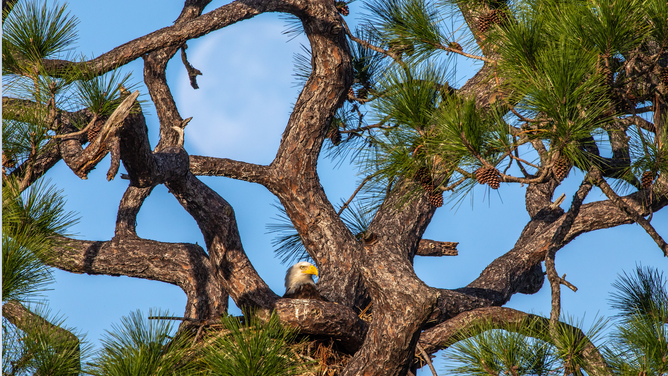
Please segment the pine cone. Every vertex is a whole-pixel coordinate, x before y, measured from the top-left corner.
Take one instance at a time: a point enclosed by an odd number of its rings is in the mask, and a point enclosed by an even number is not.
[[[338,127],[332,129],[329,134],[328,136],[333,144],[336,146],[341,142],[342,138],[340,131]]]
[[[348,16],[350,12],[346,2],[342,1],[337,1],[336,3],[336,7],[339,12],[340,13],[344,16]]]
[[[500,174],[498,170],[492,168],[491,173],[489,178],[488,185],[493,189],[498,189],[500,186]]]
[[[500,186],[500,173],[496,168],[492,167],[482,167],[475,171],[476,179],[480,184],[487,184],[493,189],[498,189]]]
[[[416,173],[414,179],[428,192],[433,190],[433,181],[430,173],[428,169],[424,167],[421,167]]]
[[[430,203],[435,207],[442,207],[444,202],[443,197],[443,193],[440,191],[432,191],[430,194],[429,199]]]
[[[485,14],[480,16],[478,22],[478,29],[482,35],[483,34],[484,34],[490,29],[491,25],[491,19],[489,16],[489,14]]]
[[[448,44],[448,47],[454,49],[454,50],[463,51],[463,47],[458,43],[453,41]]]
[[[104,122],[102,119],[98,119],[87,131],[87,135],[89,143],[93,142],[100,132],[104,124]]]
[[[365,87],[361,87],[357,92],[357,98],[363,99],[367,99],[368,97],[368,89]]]
[[[645,171],[642,175],[641,180],[642,188],[647,189],[651,186],[653,182],[655,177],[655,173],[651,171]]]
[[[560,157],[556,162],[554,166],[553,167],[553,173],[556,179],[560,182],[568,176],[571,167],[569,162],[566,158]]]

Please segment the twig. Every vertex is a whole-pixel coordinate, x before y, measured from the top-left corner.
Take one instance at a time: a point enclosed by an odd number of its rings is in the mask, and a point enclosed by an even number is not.
[[[517,155],[514,155],[510,154],[510,156],[511,158],[517,160],[515,161],[521,162],[534,168],[539,169],[540,169],[540,166],[537,165],[527,161],[521,158]],[[517,150],[517,148],[515,148],[515,152],[518,153]],[[520,168],[522,168],[521,166]]]
[[[522,164],[519,158],[519,152],[517,146],[514,150],[515,156],[518,157],[514,159],[516,162],[520,170],[526,179],[527,178],[530,176]],[[515,136],[512,137],[515,139]]]
[[[350,39],[358,43],[367,48],[390,57],[403,67],[406,68],[406,63],[401,60],[400,56],[392,52],[373,45],[370,43],[354,36],[350,30],[348,26],[343,17],[339,17],[345,29],[346,33]]]
[[[77,137],[86,132],[90,129],[89,128],[93,126],[97,120],[98,116],[97,114],[94,114],[92,119],[84,128],[79,131],[61,135],[56,135],[52,137],[55,139],[67,139]]]
[[[551,205],[550,203],[550,208],[553,209],[553,210],[558,208],[565,199],[565,193],[562,193],[557,200],[555,200]]]
[[[427,363],[433,375],[434,376],[438,376],[438,375],[431,361],[429,356],[421,345],[419,343],[415,345],[420,352],[420,353]]]
[[[348,200],[340,209],[337,214],[341,215],[343,211],[347,208],[350,203],[358,193],[361,189],[375,174],[373,175],[367,176],[360,184]]]
[[[187,58],[186,52],[185,50],[189,47],[184,43],[181,49],[181,55],[182,61],[187,71],[190,80],[191,86],[194,90],[199,88],[196,80],[198,75],[202,75],[201,71],[193,67],[189,62]]]
[[[385,126],[381,123],[377,123],[377,124],[370,125],[357,128],[353,129],[340,131],[340,133],[359,133],[363,132],[367,130],[379,128],[382,129],[390,129],[395,127],[389,126]]]
[[[423,40],[422,42],[429,44],[437,48],[441,49],[445,51],[451,52],[470,58],[490,63],[496,63],[496,60],[487,58],[487,57],[475,55],[463,52],[462,50],[457,49],[442,45],[443,44],[437,43],[431,43],[427,41]]]
[[[566,286],[574,292],[577,292],[578,288],[569,282],[565,279],[566,275],[565,273],[561,278],[560,276],[560,283]]]
[[[613,203],[621,210],[629,216],[632,220],[640,225],[652,238],[663,252],[666,257],[668,257],[668,245],[649,222],[617,195],[607,182],[602,178],[600,170],[595,169],[594,177],[596,184]]]
[[[590,174],[587,174],[581,184],[579,189],[575,194],[569,211],[565,214],[565,218],[555,232],[547,246],[547,251],[545,257],[545,265],[547,277],[551,288],[550,335],[556,340],[556,327],[559,322],[561,305],[560,285],[564,284],[568,286],[572,286],[557,274],[555,263],[556,252],[561,248],[563,241],[566,235],[570,230],[575,220],[579,213],[582,203],[592,188]]]
[[[458,186],[464,182],[467,178],[468,177],[464,176],[449,186],[440,188],[443,192],[445,192],[453,190]]]

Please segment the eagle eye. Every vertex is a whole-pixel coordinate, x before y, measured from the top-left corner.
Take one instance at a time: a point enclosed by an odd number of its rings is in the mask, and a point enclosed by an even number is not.
[[[306,266],[302,265],[303,266],[300,266],[301,271],[302,270],[306,269]]]

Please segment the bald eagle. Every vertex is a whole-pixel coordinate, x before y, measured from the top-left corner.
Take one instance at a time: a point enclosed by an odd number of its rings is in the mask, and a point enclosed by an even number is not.
[[[286,291],[283,297],[285,298],[300,299],[305,299],[326,300],[319,293],[313,280],[313,275],[318,276],[318,270],[314,265],[308,262],[299,262],[288,269],[285,279],[285,283]]]

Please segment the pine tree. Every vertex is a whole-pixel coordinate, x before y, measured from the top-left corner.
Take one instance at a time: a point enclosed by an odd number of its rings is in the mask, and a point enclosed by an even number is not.
[[[11,186],[15,201],[30,191],[54,164],[63,163],[82,180],[109,154],[112,158],[106,179],[116,178],[122,161],[130,184],[119,206],[114,238],[96,244],[96,263],[83,263],[92,241],[60,235],[48,257],[35,253],[27,257],[13,291],[49,280],[43,264],[67,271],[138,277],[179,285],[188,299],[178,338],[186,338],[194,323],[212,323],[227,314],[228,295],[241,308],[271,321],[272,315],[313,340],[329,341],[341,375],[395,375],[415,372],[420,360],[456,341],[477,341],[480,331],[451,333],[445,329],[494,321],[504,331],[512,324],[552,344],[554,351],[521,337],[488,335],[489,341],[507,341],[552,355],[551,359],[521,354],[513,360],[493,352],[463,355],[480,363],[461,372],[485,373],[553,370],[554,358],[564,373],[605,374],[610,367],[591,337],[560,319],[559,288],[570,283],[556,273],[555,253],[580,234],[633,222],[640,224],[668,257],[668,245],[647,217],[667,206],[668,133],[666,127],[668,5],[664,0],[522,1],[460,0],[456,1],[400,0],[366,1],[361,23],[351,30],[342,17],[356,9],[332,0],[274,0],[254,6],[235,1],[203,14],[209,0],[188,0],[174,24],[126,43],[94,59],[65,54],[76,39],[76,21],[63,6],[27,0],[3,2],[3,188]],[[304,88],[291,113],[273,162],[267,166],[188,154],[183,140],[190,118],[182,118],[166,78],[166,65],[179,50],[193,89],[199,72],[188,61],[185,43],[264,12],[288,12],[311,43],[296,66]],[[421,239],[437,208],[465,197],[477,183],[501,192],[507,184],[526,186],[527,223],[514,248],[488,265],[477,278],[462,289],[438,289],[426,285],[413,271],[414,256],[435,255],[426,244],[446,250],[446,243]],[[280,298],[261,278],[246,255],[232,206],[197,176],[222,176],[264,185],[277,199],[290,225],[281,227],[276,250],[286,259],[309,257],[320,268],[319,291],[328,301]],[[199,225],[206,246],[148,240],[138,236],[135,221],[145,199],[162,183]],[[362,176],[359,188],[337,208],[326,195],[318,175],[318,160],[324,144],[333,159],[353,162]],[[538,320],[528,314],[501,307],[516,293],[532,294],[543,288],[543,261],[553,297],[551,319]],[[151,143],[139,93],[119,68],[142,57],[145,83],[159,121],[159,141]],[[143,367],[161,350],[175,350],[176,363],[150,363],[145,372],[170,372],[192,360],[177,339],[168,340],[168,330],[158,330],[159,338],[149,338],[150,352],[134,359]],[[97,371],[131,358],[116,353],[141,349],[145,342],[129,344],[110,339]],[[453,79],[455,56],[483,63],[479,73],[460,85]],[[568,211],[552,198],[556,189],[568,178],[581,181]],[[606,195],[604,200],[584,203],[594,185]],[[142,330],[147,324],[134,315],[122,325]],[[3,218],[3,254],[21,233],[11,235],[5,248]],[[136,332],[121,329],[126,340]],[[447,18],[459,24],[448,28]]]

